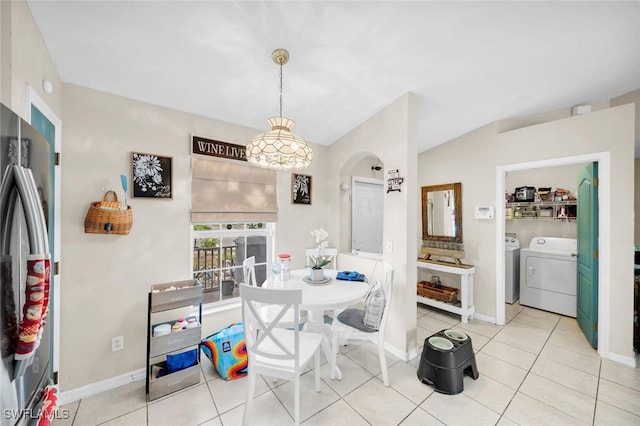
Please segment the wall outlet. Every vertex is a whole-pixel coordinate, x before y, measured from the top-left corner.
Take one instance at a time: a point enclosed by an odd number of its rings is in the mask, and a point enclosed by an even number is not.
[[[124,340],[123,336],[112,337],[112,352],[118,351],[124,349]]]

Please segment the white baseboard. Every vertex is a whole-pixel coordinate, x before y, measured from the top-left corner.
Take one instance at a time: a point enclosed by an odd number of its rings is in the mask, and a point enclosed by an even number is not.
[[[127,384],[145,379],[145,368],[141,368],[141,369],[133,371],[98,382],[90,384],[74,389],[59,393],[58,398],[58,405],[60,406],[103,392],[114,389]]]
[[[474,312],[474,319],[477,319],[483,321],[489,322],[495,324],[496,324],[496,319],[495,317],[482,314],[476,312],[475,314]]]
[[[408,361],[412,359],[418,355],[418,348],[414,348],[407,352],[401,350],[390,344],[385,341],[385,350],[393,355],[403,361]]]
[[[58,393],[58,406],[62,406],[90,396],[114,389],[124,385],[145,379],[145,368],[143,368],[98,382],[93,383],[77,388]],[[385,350],[403,361],[409,361],[418,355],[418,348],[412,348],[409,352],[405,352],[385,342]]]
[[[606,353],[598,353],[601,358],[608,359],[612,361],[617,362],[630,367],[636,368],[637,364],[637,357],[633,356],[626,356],[610,352]],[[474,318],[480,320],[485,321],[496,324],[496,318],[494,317],[477,313],[474,313]]]
[[[405,361],[409,361],[421,355],[421,352],[418,347],[414,347],[416,348],[412,348],[407,354],[407,359],[405,359]]]
[[[636,357],[631,357],[618,354],[610,352],[609,352],[605,354],[601,354],[602,358],[605,358],[622,364],[633,368],[636,368]]]

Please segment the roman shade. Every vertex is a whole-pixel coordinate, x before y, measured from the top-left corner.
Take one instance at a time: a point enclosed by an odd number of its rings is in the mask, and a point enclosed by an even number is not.
[[[275,171],[253,166],[246,164],[236,164],[225,161],[211,160],[192,157],[191,162],[191,223],[199,223],[218,222],[223,221],[234,222],[277,221],[276,175]]]

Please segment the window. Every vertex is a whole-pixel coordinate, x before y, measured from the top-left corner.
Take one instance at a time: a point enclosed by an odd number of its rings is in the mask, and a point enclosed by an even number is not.
[[[193,277],[199,280],[203,286],[205,304],[229,302],[239,297],[238,284],[245,282],[242,264],[247,257],[255,256],[256,281],[260,286],[267,276],[267,266],[273,258],[273,248],[272,239],[274,224],[267,222],[231,222],[227,223],[208,223],[192,225],[192,265]]]

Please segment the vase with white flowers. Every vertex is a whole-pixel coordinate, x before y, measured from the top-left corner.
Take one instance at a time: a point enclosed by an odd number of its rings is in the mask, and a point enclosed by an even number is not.
[[[331,262],[330,257],[324,255],[324,249],[328,247],[328,233],[322,228],[319,229],[313,230],[312,229],[311,234],[315,239],[316,247],[314,254],[310,256],[311,263],[308,265],[310,268],[310,279],[315,282],[324,280],[324,274],[323,267],[327,265]]]

